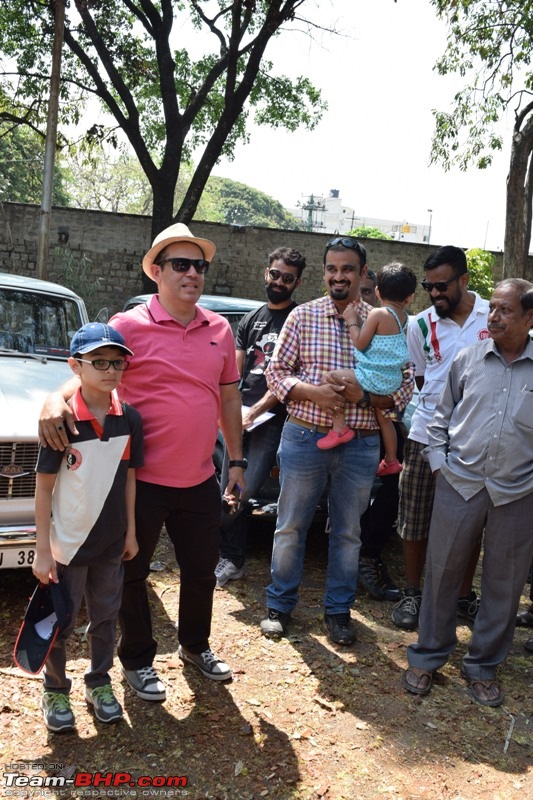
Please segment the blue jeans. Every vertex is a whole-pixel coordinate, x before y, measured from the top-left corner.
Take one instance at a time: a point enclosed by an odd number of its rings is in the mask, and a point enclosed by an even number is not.
[[[367,506],[379,459],[380,445],[379,435],[357,438],[330,450],[320,450],[316,443],[322,435],[287,421],[283,430],[279,451],[281,492],[279,497],[277,526],[274,536],[271,571],[272,582],[266,589],[267,607],[289,614],[298,602],[298,590],[302,575],[307,532],[312,522],[316,507],[323,493],[327,488],[330,522],[327,574],[324,601],[325,612],[329,614],[348,613],[355,598],[360,545],[360,516]]]
[[[221,526],[220,549],[221,558],[227,558],[238,567],[242,566],[245,560],[248,522],[248,500],[254,497],[267,478],[275,461],[285,417],[283,414],[277,414],[271,419],[249,432],[245,432],[243,438],[243,448],[244,456],[248,461],[248,467],[245,474],[246,489],[241,498],[239,509],[235,514],[229,514],[223,513]],[[222,493],[226,487],[228,476],[228,454],[225,448],[221,477],[221,487]]]

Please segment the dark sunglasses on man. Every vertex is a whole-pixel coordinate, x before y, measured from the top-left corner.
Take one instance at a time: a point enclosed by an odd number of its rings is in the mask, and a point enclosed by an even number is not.
[[[193,259],[178,257],[172,257],[156,262],[159,266],[163,266],[164,264],[169,263],[173,271],[178,272],[187,272],[193,266],[198,274],[206,274],[208,270],[210,262],[203,259]]]
[[[281,277],[283,284],[290,285],[295,282],[296,278],[292,273],[282,272],[274,268],[269,268],[268,273],[271,279],[275,281]]]
[[[440,293],[446,292],[448,285],[457,280],[461,275],[456,275],[446,281],[431,282],[425,279],[420,282],[423,289],[429,293],[436,289]]]

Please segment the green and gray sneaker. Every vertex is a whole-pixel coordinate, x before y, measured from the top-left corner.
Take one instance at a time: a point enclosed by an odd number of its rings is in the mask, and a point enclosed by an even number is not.
[[[116,722],[123,718],[123,709],[114,694],[110,683],[92,688],[86,687],[85,697],[87,702],[93,706],[94,714],[99,721],[106,723],[111,723]]]
[[[44,691],[42,697],[41,706],[46,726],[50,731],[57,732],[69,731],[75,729],[75,719],[72,711],[68,694],[48,691]]]

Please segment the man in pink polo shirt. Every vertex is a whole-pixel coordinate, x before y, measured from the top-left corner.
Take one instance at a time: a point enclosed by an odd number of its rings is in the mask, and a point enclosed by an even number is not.
[[[237,386],[240,378],[235,359],[234,339],[228,322],[217,314],[196,305],[204,287],[204,277],[217,249],[211,241],[194,237],[186,226],[178,222],[160,233],[143,260],[143,271],[158,284],[158,292],[147,303],[113,317],[110,323],[120,332],[136,354],[122,380],[123,399],[137,408],[143,417],[145,440],[145,464],[137,473],[136,533],[140,551],[126,568],[123,599],[119,618],[121,630],[118,652],[125,679],[142,700],[165,700],[165,688],[152,665],[158,647],[153,635],[146,585],[149,567],[163,523],[173,544],[181,575],[178,624],[179,657],[196,665],[207,678],[224,681],[231,677],[231,668],[212,652],[209,645],[221,509],[219,489],[211,459],[220,423],[230,457],[227,491],[230,495],[235,484],[244,485],[242,450],[241,401]],[[50,397],[44,408],[40,424],[40,441],[56,449],[67,446],[64,423],[74,432],[74,424],[63,400],[72,392],[72,382]]]

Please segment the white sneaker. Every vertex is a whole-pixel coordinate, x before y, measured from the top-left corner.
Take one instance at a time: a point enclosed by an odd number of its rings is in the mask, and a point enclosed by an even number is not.
[[[149,701],[164,701],[166,698],[166,690],[164,685],[160,680],[158,674],[152,666],[145,667],[133,670],[128,670],[122,667],[122,672],[127,682],[140,698]]]
[[[217,579],[216,583],[217,587],[223,587],[229,580],[237,580],[243,577],[245,573],[244,566],[238,567],[230,560],[222,557],[215,568],[215,575]]]
[[[179,657],[185,662],[193,663],[202,673],[206,677],[213,680],[223,681],[232,678],[232,670],[226,663],[216,657],[212,651],[208,649],[199,654],[194,654],[189,652],[179,644],[178,653]]]

